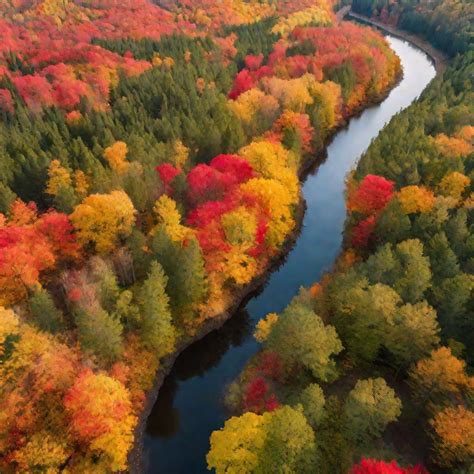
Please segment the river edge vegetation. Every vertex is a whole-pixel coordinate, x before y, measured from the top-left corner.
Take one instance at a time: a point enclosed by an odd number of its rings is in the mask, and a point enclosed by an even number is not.
[[[474,228],[473,213],[474,147],[474,103],[472,29],[466,29],[466,15],[472,19],[472,3],[441,1],[428,5],[423,2],[387,2],[355,1],[353,9],[389,22],[395,11],[399,20],[409,31],[422,32],[414,18],[424,25],[424,36],[433,41],[433,31],[441,32],[434,44],[443,47],[448,54],[457,55],[443,75],[437,77],[414,104],[393,118],[371,145],[347,180],[347,217],[344,234],[344,248],[330,273],[309,289],[302,289],[281,314],[270,314],[256,326],[255,338],[261,343],[261,351],[251,359],[239,377],[227,389],[226,404],[235,415],[226,422],[224,428],[211,434],[208,464],[218,472],[419,473],[470,473],[474,467],[474,379],[471,374],[474,358]]]
[[[147,1],[75,0],[17,0],[0,4],[2,39],[0,46],[0,396],[0,472],[113,472],[127,469],[127,457],[134,440],[134,428],[163,357],[173,353],[179,342],[196,334],[201,326],[231,305],[234,294],[265,271],[296,226],[295,213],[301,201],[298,171],[309,158],[320,152],[329,136],[351,115],[382,97],[400,76],[400,63],[380,34],[360,26],[335,21],[331,3],[323,1],[239,2],[161,2],[161,7]]]

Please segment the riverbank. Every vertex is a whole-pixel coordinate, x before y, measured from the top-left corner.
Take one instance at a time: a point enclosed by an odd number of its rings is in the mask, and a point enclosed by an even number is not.
[[[218,329],[243,307],[265,285],[271,275],[283,264],[298,239],[302,226],[306,209],[306,202],[302,194],[294,215],[296,227],[286,240],[280,253],[270,263],[266,271],[236,293],[233,303],[228,307],[226,311],[206,321],[193,337],[180,341],[175,352],[164,358],[157,372],[152,389],[147,394],[145,406],[140,415],[134,434],[135,439],[133,447],[129,455],[128,472],[135,474],[143,473],[143,455],[144,437],[148,418],[155,404],[164,381],[169,374],[181,353],[212,332]],[[300,184],[304,183],[309,173],[325,159],[327,149],[338,132],[346,128],[351,120],[359,116],[366,110],[383,102],[394,88],[398,85],[404,75],[402,71],[391,86],[380,96],[354,111],[349,118],[336,127],[326,141],[323,149],[318,153],[304,161],[298,173]]]
[[[135,431],[135,441],[134,446],[129,456],[129,470],[133,473],[143,472],[143,455],[144,437],[148,418],[159,394],[163,382],[172,369],[175,362],[179,355],[192,345],[220,327],[248,301],[252,298],[259,289],[263,286],[270,276],[284,261],[298,238],[304,216],[305,202],[302,198],[298,207],[297,226],[293,233],[289,236],[281,253],[269,266],[266,272],[257,278],[236,294],[234,302],[224,313],[204,323],[200,330],[195,336],[180,343],[175,353],[167,357],[161,365],[157,373],[153,387],[148,393],[145,408],[142,412]],[[300,172],[300,181],[304,180],[309,171],[323,159],[325,151],[306,161]],[[400,81],[396,81],[383,95],[351,115],[351,119],[358,116],[365,110],[382,102]],[[346,122],[332,132],[331,137],[327,140],[325,150],[337,133],[348,124]]]
[[[385,24],[381,22],[356,13],[345,7],[345,15],[349,17],[375,27],[389,33],[394,36],[405,40],[414,45],[423,51],[433,60],[437,74],[442,74],[446,68],[449,62],[449,58],[443,53],[434,47],[426,40],[390,25]]]

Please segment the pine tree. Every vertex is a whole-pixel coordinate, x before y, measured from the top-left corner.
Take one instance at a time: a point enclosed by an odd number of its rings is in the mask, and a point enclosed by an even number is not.
[[[157,357],[162,357],[172,352],[175,346],[176,340],[176,335],[169,307],[169,299],[165,289],[168,280],[162,267],[158,262],[154,261],[151,265],[149,274],[140,291],[140,304],[142,316],[141,323],[141,338],[146,347],[154,351]]]
[[[40,289],[31,296],[29,302],[30,309],[34,319],[33,321],[40,329],[54,333],[60,330],[63,326],[63,314],[55,305],[49,293],[45,289]]]

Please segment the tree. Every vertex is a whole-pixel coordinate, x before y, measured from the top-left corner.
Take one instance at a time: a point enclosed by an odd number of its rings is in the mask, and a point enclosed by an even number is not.
[[[130,167],[130,163],[126,161],[126,157],[128,150],[126,143],[121,141],[117,141],[112,145],[104,150],[104,157],[107,161],[109,165],[112,170],[120,175],[126,173]]]
[[[473,382],[472,378],[468,377],[465,371],[466,365],[464,361],[453,356],[450,349],[445,346],[431,352],[430,356],[417,362],[409,371],[409,383],[416,401],[421,404],[429,403],[428,407],[431,411],[435,405],[442,405],[454,399],[461,397],[464,391],[468,391]]]
[[[233,417],[226,421],[222,429],[211,434],[210,441],[210,450],[207,455],[207,462],[209,470],[214,468],[218,474],[234,472],[258,472],[260,457],[266,438],[266,420],[263,416],[248,412],[239,417]]]
[[[376,222],[374,234],[379,242],[388,242],[395,244],[407,239],[410,235],[411,225],[410,218],[405,213],[399,200],[394,197],[381,212]]]
[[[434,448],[436,452],[436,461],[439,465],[450,468],[464,464],[468,469],[474,457],[474,412],[460,405],[453,407],[448,407],[438,412],[430,422],[434,432]]]
[[[173,327],[171,313],[169,307],[169,299],[165,290],[167,282],[167,278],[159,262],[153,261],[147,279],[144,283],[140,291],[141,321],[140,325],[141,337],[146,347],[154,352],[158,358],[160,358],[170,353],[174,350],[176,339],[175,327]]]
[[[97,252],[104,254],[110,252],[117,246],[119,239],[127,237],[131,233],[135,218],[135,210],[131,201],[125,192],[121,191],[113,191],[109,194],[96,194],[86,197],[81,204],[77,205],[70,217],[78,236],[78,240],[84,245],[92,244]]]
[[[394,283],[394,288],[399,294],[405,302],[414,303],[422,299],[425,291],[431,284],[431,273],[429,259],[423,255],[423,245],[417,238],[399,243],[395,248],[395,255],[397,260],[396,273],[396,280]]]
[[[102,373],[95,374],[89,369],[85,369],[77,378],[63,400],[66,411],[70,417],[70,428],[80,441],[84,443],[104,461],[107,468],[111,471],[126,469],[127,454],[133,443],[133,429],[137,419],[133,414],[128,391],[120,382]]]
[[[359,464],[353,466],[348,474],[429,474],[422,465],[417,465],[413,467],[404,468],[399,466],[395,460],[391,461],[390,463],[373,459],[363,458]]]
[[[394,190],[394,183],[380,176],[374,175],[366,175],[354,190],[350,190],[347,202],[347,209],[352,212],[357,212],[366,215],[371,215],[380,212],[391,200]]]
[[[257,472],[267,473],[268,472],[309,472],[315,469],[316,461],[315,453],[316,451],[316,445],[314,432],[306,419],[300,407],[294,408],[287,406],[284,406],[272,412],[268,412],[263,415],[267,422],[266,431],[266,437],[261,458]]]
[[[439,184],[440,192],[445,196],[453,197],[456,201],[460,200],[466,188],[469,189],[471,182],[470,178],[458,172],[452,172],[452,173],[445,175]]]
[[[431,238],[426,246],[426,253],[430,260],[430,263],[433,274],[434,281],[439,282],[447,278],[455,277],[460,271],[460,269],[456,255],[451,248],[448,240],[444,232],[439,232]]]
[[[43,289],[37,291],[30,297],[29,302],[30,310],[34,319],[33,321],[40,329],[54,333],[60,330],[63,326],[63,315],[61,311],[57,309],[49,293]]]
[[[167,195],[162,195],[156,202],[153,210],[158,219],[158,225],[163,224],[169,236],[175,242],[182,242],[187,235],[190,234],[190,230],[181,224],[181,215],[176,206],[176,202]]]
[[[401,403],[394,391],[386,383],[384,379],[380,378],[375,379],[359,380],[349,394],[344,405],[344,411],[346,419],[346,431],[348,436],[357,442],[364,443],[380,436],[389,422],[396,421],[401,412]]]
[[[317,426],[321,422],[325,415],[325,399],[324,394],[320,386],[317,384],[312,383],[303,389],[299,396],[299,402],[303,405],[304,414],[312,426]]]
[[[121,354],[123,350],[123,343],[122,339],[123,327],[120,321],[108,314],[102,307],[94,308],[90,311],[81,308],[75,311],[75,320],[78,330],[78,336],[82,349],[86,351],[90,351],[95,354],[102,360],[108,363],[114,362]]]
[[[315,314],[311,309],[295,302],[285,309],[273,326],[269,335],[264,344],[265,348],[279,354],[287,370],[291,372],[300,368],[308,369],[316,378],[325,381],[333,379],[335,375],[335,363],[332,357],[342,351],[342,345],[333,326],[325,326],[320,317]],[[319,341],[316,345],[314,341]]]
[[[259,415],[248,412],[239,417],[234,417],[228,420],[220,431],[214,431],[210,437],[211,448],[207,456],[207,460],[209,469],[214,468],[218,474],[229,472],[253,472],[257,473],[278,472],[306,472],[314,466],[315,441],[314,434],[301,411],[290,407],[285,406],[273,411]]]
[[[406,214],[423,213],[429,212],[433,208],[435,201],[435,197],[433,193],[426,188],[414,185],[404,187],[400,190],[397,197],[403,208]]]

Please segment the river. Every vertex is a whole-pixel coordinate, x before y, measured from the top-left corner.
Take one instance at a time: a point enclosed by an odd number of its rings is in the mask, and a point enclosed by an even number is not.
[[[252,299],[219,330],[214,332],[182,353],[161,389],[158,399],[148,420],[145,442],[144,461],[146,472],[160,474],[191,474],[207,472],[205,458],[209,445],[209,437],[212,431],[222,427],[228,415],[222,403],[226,385],[236,377],[249,359],[259,348],[252,335],[256,323],[269,312],[281,312],[301,286],[308,286],[317,281],[326,270],[330,269],[341,248],[343,224],[345,219],[344,184],[346,175],[356,164],[360,156],[392,116],[415,100],[435,75],[434,65],[423,52],[404,41],[391,36],[386,36],[391,46],[401,59],[404,71],[403,79],[380,105],[367,109],[358,117],[351,120],[348,127],[338,132],[327,149],[327,158],[306,179],[302,190],[308,206],[301,234],[286,261],[271,277],[261,293]]]

